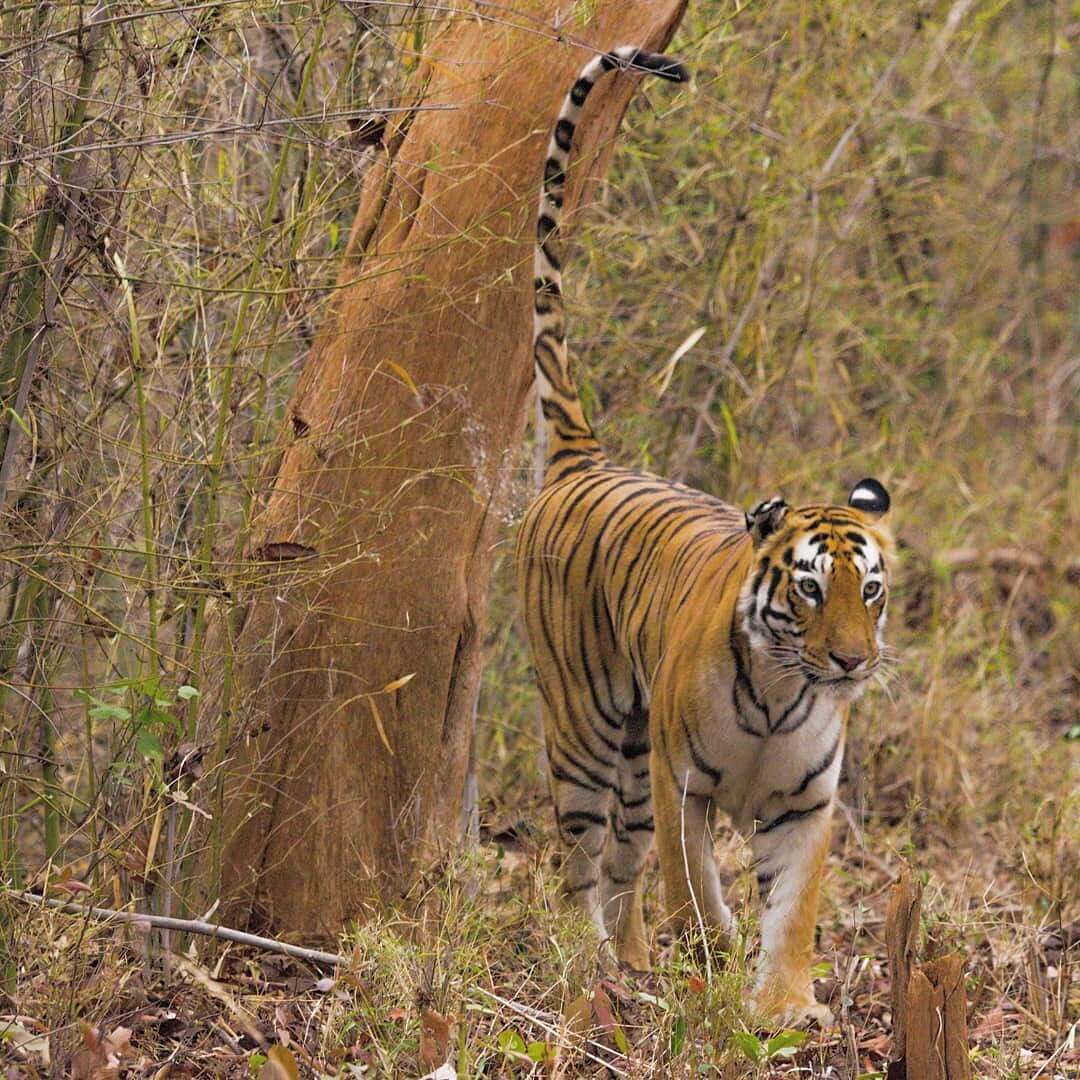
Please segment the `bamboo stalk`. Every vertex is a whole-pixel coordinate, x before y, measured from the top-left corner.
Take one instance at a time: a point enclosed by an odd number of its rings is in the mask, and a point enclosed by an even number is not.
[[[147,416],[147,403],[142,360],[138,319],[132,286],[119,252],[112,252],[112,259],[120,279],[125,298],[129,322],[131,359],[136,399],[139,439],[140,479],[142,506],[143,541],[148,613],[148,638],[151,666],[158,653],[157,635],[158,611],[156,592],[158,573],[153,517],[152,482],[150,467],[150,446]]]
[[[13,224],[18,199],[21,159],[16,153],[6,167],[2,195],[0,199],[0,309],[4,304],[11,279],[7,274],[7,261],[10,254],[13,235]],[[32,91],[37,81],[33,69],[33,51],[26,53],[23,63],[23,79],[15,109],[17,123],[28,112],[32,98]],[[32,40],[44,22],[49,9],[46,4],[37,4],[28,35]],[[9,34],[16,17],[15,12],[10,12],[7,19]]]
[[[59,207],[51,206],[42,211],[36,224],[31,250],[32,261],[27,267],[17,296],[13,331],[0,357],[0,404],[5,408],[0,420],[0,459],[8,455],[9,441],[17,442],[20,428],[11,409],[11,392],[19,390],[30,356],[30,347],[35,338],[34,329],[43,309],[46,272],[61,215]],[[102,22],[106,8],[99,4],[84,23],[86,31],[81,50],[82,62],[79,81],[74,100],[57,138],[60,162],[56,186],[61,192],[70,185],[77,160],[76,155],[64,151],[75,141],[85,122],[91,92],[97,72],[104,29]],[[7,477],[0,477],[0,509],[6,503]]]

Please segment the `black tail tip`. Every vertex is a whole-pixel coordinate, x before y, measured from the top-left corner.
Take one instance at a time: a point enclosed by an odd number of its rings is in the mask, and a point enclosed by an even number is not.
[[[637,50],[628,61],[628,67],[632,70],[644,70],[664,79],[677,83],[686,83],[690,81],[690,73],[687,67],[680,60],[663,54],[655,53],[644,50]]]

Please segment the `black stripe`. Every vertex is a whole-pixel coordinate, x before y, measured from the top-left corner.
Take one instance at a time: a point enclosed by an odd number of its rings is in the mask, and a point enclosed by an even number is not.
[[[591,542],[592,547],[586,573],[586,582],[591,581],[600,555],[603,550],[603,540],[606,533],[615,526],[616,522],[620,525],[633,515],[631,511],[623,513],[624,509],[632,504],[641,497],[660,493],[665,489],[659,485],[649,485],[639,480],[636,488],[621,499],[610,511]],[[618,558],[616,556],[609,561],[611,566],[618,566]],[[648,509],[661,504],[663,500],[658,503],[651,503]]]
[[[776,735],[784,735],[796,732],[808,721],[813,712],[817,699],[815,694],[811,694],[805,706],[801,715],[796,717],[795,721],[786,727],[782,720],[771,732]],[[807,674],[807,685],[816,685],[815,680]]]
[[[565,783],[583,790],[591,791],[595,793],[599,793],[609,789],[605,786],[599,786],[581,781],[568,773],[560,766],[556,764],[552,764],[549,769],[552,777],[560,783]]]
[[[569,429],[576,430],[578,426],[562,406],[558,402],[551,398],[544,398],[542,402],[542,412],[546,420],[554,420],[559,422]]]
[[[597,886],[598,880],[594,878],[573,887],[565,886],[563,890],[566,895],[571,896]]]
[[[558,283],[546,277],[539,277],[534,280],[534,290],[538,293],[542,293],[557,296],[561,295],[560,287]]]
[[[831,747],[823,758],[805,774],[801,782],[790,794],[794,797],[799,796],[805,792],[812,781],[826,771],[833,764],[840,744],[840,738],[838,734]]]
[[[715,786],[719,786],[724,776],[723,770],[712,765],[705,759],[696,746],[692,735],[684,717],[680,716],[680,722],[684,730],[693,765],[701,772],[708,776]]]
[[[763,834],[790,823],[807,817],[829,806],[830,800],[824,800],[804,809],[793,809],[786,811],[768,823],[759,826],[756,830],[757,834]]]
[[[554,131],[554,136],[556,144],[565,152],[569,152],[571,148],[575,127],[574,123],[565,117],[561,117],[557,122]]]
[[[545,213],[541,213],[538,218],[537,223],[537,238],[541,245],[545,243],[550,235],[557,231],[557,224],[554,219]]]
[[[546,189],[550,185],[561,187],[565,181],[565,175],[563,163],[553,157],[548,157],[545,163],[544,176],[544,184]]]
[[[574,104],[578,106],[582,105],[594,85],[590,79],[581,76],[574,84],[570,91],[570,97]]]
[[[770,720],[769,729],[771,733],[781,728],[784,722],[799,705],[802,701],[810,685],[805,681],[792,703],[786,708],[777,721],[774,726]]]
[[[680,494],[674,493],[653,501],[645,508],[640,520],[634,523],[622,533],[613,549],[609,552],[607,562],[612,567],[620,566],[623,553],[628,543],[635,535],[639,524],[651,513],[656,512],[659,508],[669,506],[686,506],[685,500]],[[667,485],[659,484],[652,484],[640,488],[638,494],[658,494],[669,489]],[[631,516],[628,512],[619,522],[620,525]],[[604,527],[613,522],[613,516]],[[618,606],[616,602],[616,618]],[[623,504],[615,510],[621,509]]]
[[[634,577],[636,569],[644,556],[648,564],[655,547],[650,547],[656,533],[663,528],[668,518],[689,507],[683,504],[672,507],[660,515],[658,520],[651,520],[645,525],[643,535],[639,529],[629,529],[624,536],[615,558],[617,560],[630,536],[635,534],[640,535],[640,542],[637,551],[626,570],[623,582],[613,607],[617,622],[625,625],[624,604],[626,593]]]

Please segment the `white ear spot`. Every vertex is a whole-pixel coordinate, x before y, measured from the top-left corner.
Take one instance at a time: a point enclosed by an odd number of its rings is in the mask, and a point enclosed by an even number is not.
[[[891,502],[888,492],[880,482],[873,478],[866,478],[857,483],[850,493],[848,500],[848,505],[857,510],[874,515],[879,516],[887,512],[890,506]]]

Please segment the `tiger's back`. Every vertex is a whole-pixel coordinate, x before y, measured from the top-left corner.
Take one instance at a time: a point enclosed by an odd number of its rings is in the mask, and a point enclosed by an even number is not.
[[[545,683],[553,679],[569,688],[571,677],[580,685],[607,685],[616,679],[617,690],[600,702],[608,716],[616,718],[628,710],[627,694],[647,704],[649,688],[669,635],[695,586],[739,565],[738,554],[750,548],[743,512],[713,496],[649,474],[615,466],[598,457],[546,487],[528,510],[518,538],[519,585],[522,595],[544,599],[525,611],[531,640],[555,643],[547,656],[536,661]],[[579,657],[579,671],[564,671],[570,657]]]

